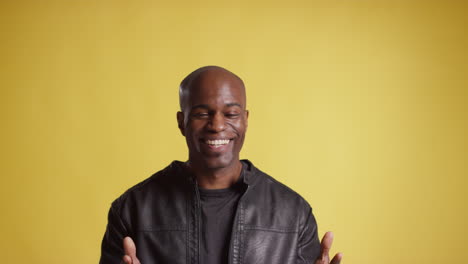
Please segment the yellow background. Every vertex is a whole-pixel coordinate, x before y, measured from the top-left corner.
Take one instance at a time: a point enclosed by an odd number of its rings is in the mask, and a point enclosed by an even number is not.
[[[49,1],[2,1],[0,5],[1,169],[1,259],[3,263],[97,263],[110,203],[128,188],[165,166],[174,159],[183,160],[187,157],[185,142],[176,127],[177,89],[181,78],[199,66],[221,65],[240,75],[246,82],[250,114],[249,129],[242,156],[300,193],[312,204],[319,225],[320,237],[327,229],[335,232],[334,251],[344,252],[343,263],[468,263],[467,166],[468,162],[467,5],[462,1],[435,1],[347,0],[238,2],[234,1]]]

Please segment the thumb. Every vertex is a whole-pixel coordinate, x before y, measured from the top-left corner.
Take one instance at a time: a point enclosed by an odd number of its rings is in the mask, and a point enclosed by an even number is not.
[[[140,263],[136,256],[136,247],[134,241],[129,237],[125,237],[123,241],[123,246],[125,254],[124,258],[124,262],[130,264],[138,264]]]
[[[326,232],[321,242],[321,253],[320,260],[324,263],[329,263],[329,254],[333,241],[333,233],[329,231],[330,232]]]
[[[133,264],[132,258],[130,256],[126,255],[124,255],[123,260],[124,261],[120,264]]]

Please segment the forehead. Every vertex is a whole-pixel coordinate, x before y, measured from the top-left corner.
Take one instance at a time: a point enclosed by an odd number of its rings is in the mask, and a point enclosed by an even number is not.
[[[196,105],[202,104],[214,107],[222,106],[233,103],[239,104],[243,107],[245,107],[245,89],[243,84],[239,79],[227,73],[218,71],[216,72],[206,72],[201,74],[195,79],[191,83],[187,90],[185,102],[190,108]]]

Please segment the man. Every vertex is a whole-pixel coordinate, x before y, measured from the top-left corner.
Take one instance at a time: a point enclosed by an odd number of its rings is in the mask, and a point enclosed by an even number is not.
[[[328,256],[333,237],[331,233],[325,234],[321,246],[318,239],[316,222],[308,203],[293,191],[259,170],[249,160],[239,160],[239,154],[243,144],[248,124],[248,115],[244,83],[238,76],[223,68],[215,66],[207,66],[192,72],[181,82],[179,95],[181,111],[177,113],[178,126],[187,143],[189,154],[188,162],[175,161],[143,182],[131,188],[113,203],[110,210],[107,228],[102,244],[101,264],[118,263],[122,260],[128,264],[166,263],[170,264],[187,263],[215,264],[226,263],[236,264],[245,263],[286,264],[294,263],[339,264],[342,254],[337,254],[330,263]]]

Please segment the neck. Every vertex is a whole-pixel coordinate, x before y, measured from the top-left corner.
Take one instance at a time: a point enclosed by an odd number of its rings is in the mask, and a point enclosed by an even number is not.
[[[202,166],[199,166],[187,160],[186,165],[196,178],[198,183],[198,186],[204,189],[224,189],[229,187],[236,183],[240,176],[242,168],[241,162],[239,161],[231,166],[223,168],[219,168],[213,169]]]

